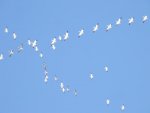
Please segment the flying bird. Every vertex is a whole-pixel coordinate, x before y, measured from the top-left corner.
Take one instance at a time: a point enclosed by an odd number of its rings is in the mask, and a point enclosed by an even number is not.
[[[51,42],[51,46],[55,44],[56,42],[56,37],[54,37]]]
[[[39,54],[40,58],[43,58],[43,53],[42,52]]]
[[[142,21],[144,23],[148,20],[148,16],[143,16]]]
[[[34,49],[36,52],[39,51],[38,47],[36,45]]]
[[[66,89],[67,92],[71,91],[70,90],[69,86],[67,86]]]
[[[45,75],[44,82],[47,83],[48,81],[48,75]]]
[[[121,16],[116,22],[116,25],[120,25],[122,20]]]
[[[110,25],[107,25],[106,30],[106,32],[110,30],[112,28],[112,24],[108,24]]]
[[[3,54],[0,54],[0,61],[4,59]]]
[[[63,38],[59,35],[58,39],[61,41],[62,39]]]
[[[64,85],[61,81],[60,86],[61,89],[64,88]]]
[[[37,40],[34,40],[31,44],[31,45],[34,49],[37,45]]]
[[[125,106],[123,105],[121,105],[121,111],[124,111],[125,110]]]
[[[30,47],[32,43],[31,40],[28,40],[28,44]]]
[[[106,99],[106,104],[109,105],[110,104],[110,100],[108,99]]]
[[[134,17],[132,17],[128,19],[128,24],[130,25],[134,23]]]
[[[106,65],[104,68],[105,72],[108,72],[108,67]]]
[[[65,88],[64,87],[62,88],[61,89],[63,93],[65,92]]]
[[[14,50],[10,50],[9,53],[9,57],[13,56],[14,54]]]
[[[54,79],[56,82],[58,79],[58,78],[55,74]]]
[[[23,44],[21,44],[18,48],[18,52],[24,51],[23,50]]]
[[[69,37],[69,32],[67,30],[66,33],[64,35],[64,40],[66,41]]]
[[[99,23],[97,23],[93,28],[93,30],[91,31],[96,32],[99,28]]]
[[[93,74],[89,74],[91,75],[89,76],[91,80],[94,78]]]
[[[13,39],[16,40],[17,36],[15,32],[13,32]]]
[[[51,46],[54,51],[56,49],[55,45],[53,45]]]
[[[78,37],[80,38],[84,33],[84,29],[81,29],[79,32]]]
[[[76,88],[74,91],[74,95],[77,96],[77,93],[78,95]]]
[[[4,30],[5,33],[8,33],[8,27],[6,26]]]

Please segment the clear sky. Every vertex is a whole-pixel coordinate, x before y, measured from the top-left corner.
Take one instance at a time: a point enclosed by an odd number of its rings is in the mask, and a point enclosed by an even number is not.
[[[0,113],[121,113],[120,107],[122,103],[125,105],[125,109],[124,113],[150,113],[150,92],[149,88],[150,84],[150,51],[150,22],[142,23],[142,16],[146,15],[150,16],[150,0],[73,0],[75,1],[67,0],[0,0],[0,53],[4,53],[4,60],[0,62]],[[53,37],[63,35],[68,29],[70,38],[65,43],[64,41],[56,43],[56,49],[54,52],[50,47],[50,43]],[[37,39],[40,50],[44,56],[41,60],[36,52],[27,45],[27,39]],[[69,85],[71,90],[69,93],[62,93],[59,86],[59,82],[54,81],[53,78],[55,73],[65,85]],[[25,43],[23,52],[19,54],[15,52],[14,56],[10,58],[8,56],[8,51],[11,49],[17,48],[20,43]],[[42,62],[46,62],[49,74],[49,80],[47,84],[44,83],[44,75],[42,66]],[[96,23],[100,23],[100,28],[96,33],[92,33],[92,29]],[[127,19],[131,17],[135,17],[135,23],[129,27]],[[83,28],[85,29],[85,34],[79,40],[78,35],[78,31]],[[116,20],[122,16],[122,23],[119,27],[114,25]],[[112,23],[112,28],[109,32],[105,32],[106,25]],[[14,41],[11,34],[15,31],[17,35],[17,39]],[[110,68],[108,73],[104,71],[104,66],[106,65]],[[78,95],[74,97],[72,90],[77,89]],[[94,79],[90,81],[89,77],[89,73],[93,73]],[[9,31],[6,35],[4,31],[5,26],[8,26]],[[111,102],[108,107],[105,102],[108,97]]]

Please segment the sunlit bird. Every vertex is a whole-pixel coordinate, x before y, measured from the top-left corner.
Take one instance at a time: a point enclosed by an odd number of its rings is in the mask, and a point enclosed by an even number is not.
[[[61,81],[60,86],[61,89],[64,88],[64,82],[63,84]]]
[[[32,43],[31,40],[28,40],[28,44],[30,47]]]
[[[39,54],[40,58],[43,58],[43,53],[42,52]]]
[[[148,20],[148,16],[143,16],[142,21],[144,23]]]
[[[4,59],[3,54],[0,54],[0,61]]]
[[[124,103],[122,106],[121,104],[121,111],[124,111],[125,109]]]
[[[93,74],[90,74],[89,78],[90,76],[90,79],[92,79],[94,78]]]
[[[53,45],[51,46],[54,51],[56,48],[56,47],[57,46]]]
[[[64,40],[66,41],[69,37],[69,32],[67,30],[66,33],[64,35]]]
[[[76,88],[74,91],[74,95],[77,96],[78,94]]]
[[[109,105],[110,104],[110,100],[108,99],[106,99],[106,104]]]
[[[17,36],[15,32],[13,32],[13,39],[16,40]]]
[[[106,30],[106,32],[110,30],[111,28],[112,30],[112,24],[108,24],[110,25],[107,25]]]
[[[56,82],[58,79],[58,78],[55,74],[54,79]]]
[[[116,25],[120,25],[122,20],[121,16],[116,22]]]
[[[66,89],[67,92],[71,91],[70,90],[69,86],[67,86]]]
[[[39,50],[37,46],[35,46],[34,49],[37,53]]]
[[[14,50],[10,50],[9,53],[9,57],[13,56],[14,54]]]
[[[80,38],[84,33],[84,29],[81,29],[79,32],[78,37]]]
[[[34,49],[37,45],[37,40],[34,40],[31,44],[31,45]]]
[[[61,89],[63,93],[66,91],[64,87],[62,88]]]
[[[108,67],[106,65],[104,68],[105,72],[108,72]]]
[[[132,17],[128,19],[128,24],[130,25],[134,23],[134,17]]]
[[[99,23],[97,23],[93,28],[93,30],[91,31],[96,32],[99,28]]]
[[[5,33],[8,33],[8,27],[6,26],[4,30]]]
[[[56,42],[56,37],[54,37],[51,42],[51,46],[55,44]]]
[[[23,44],[21,44],[18,48],[18,52],[24,51],[23,50]]]
[[[59,35],[58,39],[61,41],[62,39],[63,38]]]
[[[47,83],[48,81],[48,75],[45,75],[44,82]]]

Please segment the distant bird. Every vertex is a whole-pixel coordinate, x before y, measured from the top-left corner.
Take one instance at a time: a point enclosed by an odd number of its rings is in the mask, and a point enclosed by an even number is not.
[[[48,75],[45,75],[44,82],[47,83],[48,81]]]
[[[71,91],[70,90],[69,86],[67,86],[66,89],[67,92]]]
[[[121,111],[124,111],[125,109],[124,103],[122,106],[121,104]]]
[[[65,88],[64,87],[62,88],[61,89],[63,93],[65,92]]]
[[[94,78],[93,74],[90,74],[89,78],[90,76],[90,79],[92,79]]]
[[[105,72],[108,72],[108,67],[106,65],[104,68]]]
[[[39,50],[37,46],[36,45],[34,49],[37,53]]]
[[[31,40],[28,40],[28,44],[30,47],[32,43]]]
[[[106,32],[110,30],[112,28],[112,24],[108,24],[110,25],[107,25],[106,30]]]
[[[84,29],[81,29],[79,32],[78,37],[80,38],[84,33]]]
[[[91,31],[96,32],[99,28],[99,23],[97,23],[93,28],[93,30]]]
[[[74,91],[74,95],[77,96],[78,94],[76,88]]]
[[[4,59],[3,54],[0,54],[0,61]]]
[[[66,33],[64,35],[64,40],[66,41],[69,37],[69,32],[67,30]]]
[[[54,79],[56,82],[58,79],[58,78],[55,74]]]
[[[43,58],[43,53],[42,52],[39,54],[40,58]]]
[[[61,41],[62,39],[63,38],[59,35],[58,39]]]
[[[128,24],[130,25],[134,23],[134,17],[132,17],[128,19]]]
[[[14,50],[10,50],[9,53],[9,57],[13,56],[14,54]]]
[[[60,87],[61,89],[64,88],[64,85],[62,81],[60,84]]]
[[[110,100],[108,98],[106,101],[107,106],[108,105],[110,104]]]
[[[56,37],[54,37],[51,42],[51,46],[55,44],[56,42]]]
[[[24,51],[23,50],[23,44],[21,44],[18,48],[18,52]]]
[[[148,16],[143,16],[142,21],[144,23],[148,20]]]
[[[16,40],[17,36],[15,32],[13,32],[13,39]]]
[[[44,73],[45,77],[47,75],[48,77],[48,72],[45,68]]]
[[[120,25],[122,20],[121,16],[116,22],[116,25]]]
[[[8,33],[8,27],[6,26],[4,30],[5,33]]]
[[[31,45],[34,49],[37,45],[37,40],[34,40],[31,44]]]
[[[53,45],[51,46],[54,51],[56,49],[55,45]]]

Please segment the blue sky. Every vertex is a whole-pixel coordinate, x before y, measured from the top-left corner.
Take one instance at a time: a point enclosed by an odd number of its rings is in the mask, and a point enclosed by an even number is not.
[[[150,46],[150,31],[149,33],[150,23],[149,21],[143,24],[141,20],[144,15],[149,15],[150,8],[149,5],[150,1],[146,0],[114,0],[110,1],[106,0],[77,0],[73,1],[67,0],[38,0],[26,0],[22,1],[18,0],[0,0],[0,53],[4,53],[4,60],[0,62],[0,113],[107,113],[121,113],[120,107],[122,103],[126,106],[124,113],[146,113],[150,112],[150,96],[149,85],[150,73],[149,69],[150,65],[150,52],[149,54]],[[74,96],[72,92],[68,93],[62,93],[59,87],[59,83],[53,80],[55,74],[67,85],[69,85],[71,89],[77,89],[78,95]],[[65,43],[64,41],[56,43],[56,49],[54,52],[50,47],[50,41],[56,36],[63,35],[68,29],[70,38]],[[27,39],[37,39],[40,49],[45,56],[41,59],[27,44]],[[25,43],[23,52],[19,54],[15,53],[13,57],[8,58],[8,51],[13,48],[17,48],[20,43]],[[49,80],[47,84],[44,83],[44,77],[42,65],[43,62],[46,62],[49,74]],[[100,23],[100,29],[94,34],[91,32],[93,27],[96,23]],[[135,23],[129,27],[127,19],[131,17],[135,17]],[[85,33],[83,37],[79,39],[78,36],[78,31],[83,28],[85,29]],[[115,26],[115,21],[120,17],[122,17],[122,24],[119,26]],[[111,23],[113,27],[109,32],[105,32],[106,25]],[[14,31],[17,33],[17,40],[15,41],[11,38]],[[111,103],[108,107],[105,102],[108,97],[111,101]],[[89,76],[90,72],[94,74],[94,79],[90,81]],[[107,73],[103,70],[106,64],[109,68],[109,72]],[[4,33],[5,26],[8,26],[9,32],[8,34]]]

